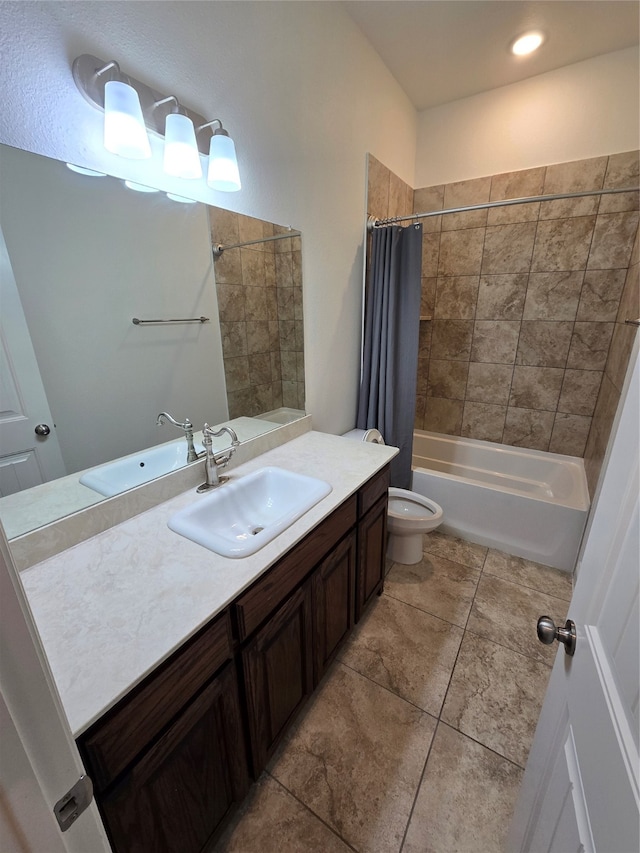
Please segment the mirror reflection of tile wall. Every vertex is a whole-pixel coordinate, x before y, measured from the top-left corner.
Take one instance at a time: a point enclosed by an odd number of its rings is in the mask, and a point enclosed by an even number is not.
[[[214,261],[225,374],[230,419],[240,415],[253,416],[283,406],[304,410],[304,358],[302,293],[301,237],[295,237],[226,250]],[[215,207],[209,207],[212,244],[232,245],[287,232],[284,227]]]
[[[423,218],[422,289],[416,428],[577,456],[584,456],[590,487],[594,489],[626,371],[635,332],[624,320],[638,317],[638,191],[627,193],[510,206]],[[639,185],[639,152],[634,151],[414,190],[412,212],[425,212],[512,198]],[[368,213],[382,218],[390,187],[400,180],[370,157]]]

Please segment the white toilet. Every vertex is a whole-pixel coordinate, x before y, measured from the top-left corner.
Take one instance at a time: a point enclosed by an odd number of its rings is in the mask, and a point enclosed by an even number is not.
[[[423,534],[432,531],[443,522],[443,510],[438,504],[415,492],[399,488],[391,487],[389,491],[388,512],[388,535],[387,556],[394,562],[409,565],[421,562],[423,554]],[[355,430],[345,433],[345,437],[384,445],[384,440],[379,431],[374,429],[364,430]]]

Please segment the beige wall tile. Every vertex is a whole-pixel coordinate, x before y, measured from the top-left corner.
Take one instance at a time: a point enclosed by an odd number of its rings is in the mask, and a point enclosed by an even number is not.
[[[599,394],[585,451],[585,468],[591,496],[594,495],[611,430],[612,425],[621,394],[605,374],[603,377]]]
[[[430,358],[432,337],[433,329],[433,323],[429,321],[420,321],[419,336],[419,358]]]
[[[241,254],[242,281],[245,286],[254,286],[265,287],[264,262],[265,253],[248,248],[243,248],[239,250]]]
[[[426,399],[424,394],[417,394],[416,399],[416,406],[414,418],[414,429],[424,429],[424,420],[426,404]]]
[[[437,277],[423,277],[421,281],[421,295],[420,316],[424,318],[433,318],[435,307],[437,281]]]
[[[217,284],[217,289],[219,318],[221,322],[245,321],[245,288],[239,285]]]
[[[225,283],[230,284],[242,284],[243,279],[240,252],[241,250],[236,248],[224,251],[222,255],[218,256],[214,261],[214,265],[215,279],[217,284]]]
[[[434,397],[464,400],[469,366],[468,361],[455,361],[441,360],[432,358],[429,363],[428,381],[426,391],[428,397]]]
[[[238,214],[239,232],[239,242],[262,239],[265,235],[265,225],[264,221],[248,216]],[[255,251],[263,251],[263,244],[259,244],[251,248]]]
[[[603,156],[547,166],[544,187],[544,194],[568,193],[594,189],[600,189],[603,185],[608,160],[607,156]]]
[[[479,276],[440,276],[437,280],[437,290],[434,317],[438,319],[474,319],[479,283]]]
[[[622,324],[616,324],[614,330],[605,369],[606,375],[619,390],[622,390],[632,350],[635,337],[638,333],[636,327]]]
[[[480,178],[446,184],[444,187],[444,208],[446,209],[488,202],[490,200],[491,186],[491,177],[482,177]]]
[[[212,243],[226,245],[240,242],[239,219],[239,214],[218,207],[208,206]]]
[[[516,359],[516,363],[521,365],[555,367],[565,367],[571,341],[574,324],[566,321],[523,320],[521,328]]]
[[[419,213],[440,210],[444,208],[444,195],[445,189],[444,185],[421,188],[414,191],[413,200],[414,201],[413,212]]]
[[[567,369],[564,374],[562,387],[558,405],[558,412],[589,416],[593,415],[603,375],[601,371]]]
[[[267,321],[247,321],[247,348],[248,354],[252,354],[260,352],[269,352],[271,348],[270,343],[269,327]]]
[[[516,320],[520,320],[522,317],[527,289],[528,276],[525,272],[520,274],[484,275],[480,277],[475,319]]]
[[[389,199],[388,216],[391,217],[403,216],[412,212],[411,208],[407,209],[407,202],[408,198],[407,191],[407,184],[392,172],[390,172],[389,187]]]
[[[422,268],[421,273],[423,277],[436,277],[438,273],[438,269],[440,248],[440,233],[429,233],[423,230],[422,245]]]
[[[600,199],[598,213],[602,214],[629,211],[637,211],[640,206],[639,191],[615,194],[609,195],[603,195]]]
[[[548,450],[555,416],[553,412],[511,407],[507,409],[504,432],[502,440],[504,444],[523,447],[545,451]]]
[[[531,267],[531,271],[581,270],[586,268],[596,217],[589,216],[557,220],[542,221],[538,223]]]
[[[262,287],[245,287],[245,312],[247,320],[268,320],[268,315],[266,293],[266,288]]]
[[[576,369],[604,370],[614,327],[614,323],[584,322],[575,322],[566,367]]]
[[[638,212],[624,212],[611,214],[598,215],[593,235],[593,239],[587,265],[588,269],[604,269],[625,268],[629,266],[632,251],[638,225]]]
[[[485,228],[475,228],[462,231],[442,232],[440,239],[440,248],[438,266],[438,275],[479,275],[482,261]]]
[[[436,359],[459,360],[469,360],[473,333],[473,320],[433,320],[433,337],[431,347],[431,356]]]
[[[591,418],[573,414],[557,413],[555,419],[551,440],[549,447],[550,452],[581,457],[583,456],[591,424]]]
[[[276,283],[278,287],[284,287],[288,288],[292,287],[294,283],[293,278],[293,261],[291,253],[275,254]]]
[[[381,162],[371,155],[368,155],[368,177],[367,210],[368,215],[383,219],[388,217],[389,198],[390,172]]]
[[[220,326],[224,359],[228,357],[235,357],[247,354],[247,337],[246,322],[221,322]]]
[[[276,290],[276,296],[278,308],[278,313],[277,318],[284,320],[296,320],[295,312],[294,287],[282,287],[278,286]],[[255,316],[247,319],[265,319],[265,316]],[[262,292],[266,302],[265,290],[263,287]],[[258,287],[252,290],[260,290]]]
[[[250,385],[249,372],[249,363],[247,355],[238,357],[226,358],[224,362],[226,384],[228,391],[237,391],[246,388]]]
[[[248,356],[249,379],[251,385],[260,385],[271,384],[272,378],[270,357],[266,357],[261,353]]]
[[[540,207],[540,203],[534,202],[492,208],[488,210],[487,225],[491,226],[533,221],[537,221],[539,217]]]
[[[471,350],[471,360],[478,362],[483,362],[513,364],[515,360],[521,323],[517,321],[476,320],[474,324],[473,338]]]
[[[609,156],[605,178],[604,182],[604,186],[608,188],[622,188],[630,186],[637,186],[640,178],[640,159],[638,150],[614,154]]]
[[[483,227],[487,224],[488,216],[488,209],[481,209],[479,210],[445,214],[441,218],[441,225],[442,231],[454,231],[466,229]]]
[[[536,168],[504,173],[492,176],[490,201],[536,196],[542,194],[546,167],[536,167]]]
[[[626,270],[620,269],[612,270],[588,270],[585,274],[576,319],[580,321],[615,321],[617,315],[626,275]]]
[[[507,404],[509,398],[513,369],[512,365],[470,362],[469,366],[466,393],[466,400],[503,405]]]
[[[544,410],[554,412],[557,407],[563,380],[564,370],[557,368],[516,366],[514,370],[509,401],[510,406],[518,408]]]
[[[430,365],[430,358],[422,358],[418,357],[418,365],[416,383],[416,389],[418,394],[425,396],[427,391],[427,383]],[[460,361],[455,363],[461,363]]]
[[[636,262],[626,271],[625,284],[621,299],[617,317],[617,321],[623,323],[627,319],[638,319],[640,316],[640,265]],[[640,244],[640,240],[636,240],[636,245]]]
[[[527,320],[537,319],[546,320],[575,320],[582,287],[584,275],[583,271],[567,272],[535,273],[530,274],[523,317]]]
[[[507,407],[503,406],[476,402],[466,401],[464,407],[461,435],[471,438],[496,442],[501,442],[505,420]]]
[[[599,205],[599,196],[588,196],[586,197],[571,199],[557,199],[540,203],[540,220],[550,220],[593,215],[597,214]]]
[[[424,419],[424,429],[430,431],[452,435],[461,435],[461,430],[464,401],[431,397],[426,399],[426,405]]]
[[[487,227],[485,236],[481,270],[482,275],[508,273],[520,273],[529,271],[536,232],[536,222],[525,222],[516,224]]]

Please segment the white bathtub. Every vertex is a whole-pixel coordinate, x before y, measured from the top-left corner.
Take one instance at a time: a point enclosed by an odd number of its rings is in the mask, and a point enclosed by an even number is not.
[[[579,458],[416,430],[413,447],[413,490],[436,501],[444,509],[444,521],[439,530],[488,546],[570,572],[574,567],[590,504],[583,460]]]

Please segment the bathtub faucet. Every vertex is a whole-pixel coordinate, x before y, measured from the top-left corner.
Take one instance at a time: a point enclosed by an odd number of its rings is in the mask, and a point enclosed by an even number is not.
[[[225,482],[228,478],[219,476],[219,470],[227,465],[240,443],[236,433],[231,427],[224,426],[215,432],[206,422],[203,429],[203,444],[205,448],[205,482],[196,488],[199,493],[215,488]],[[231,447],[214,454],[212,438],[222,436],[226,432],[231,438]]]
[[[184,431],[188,446],[187,459],[187,463],[195,461],[199,458],[195,448],[194,444],[193,425],[187,417],[184,423],[179,422],[166,412],[161,412],[157,417],[156,424],[161,425],[167,422],[171,423],[175,427]]]

